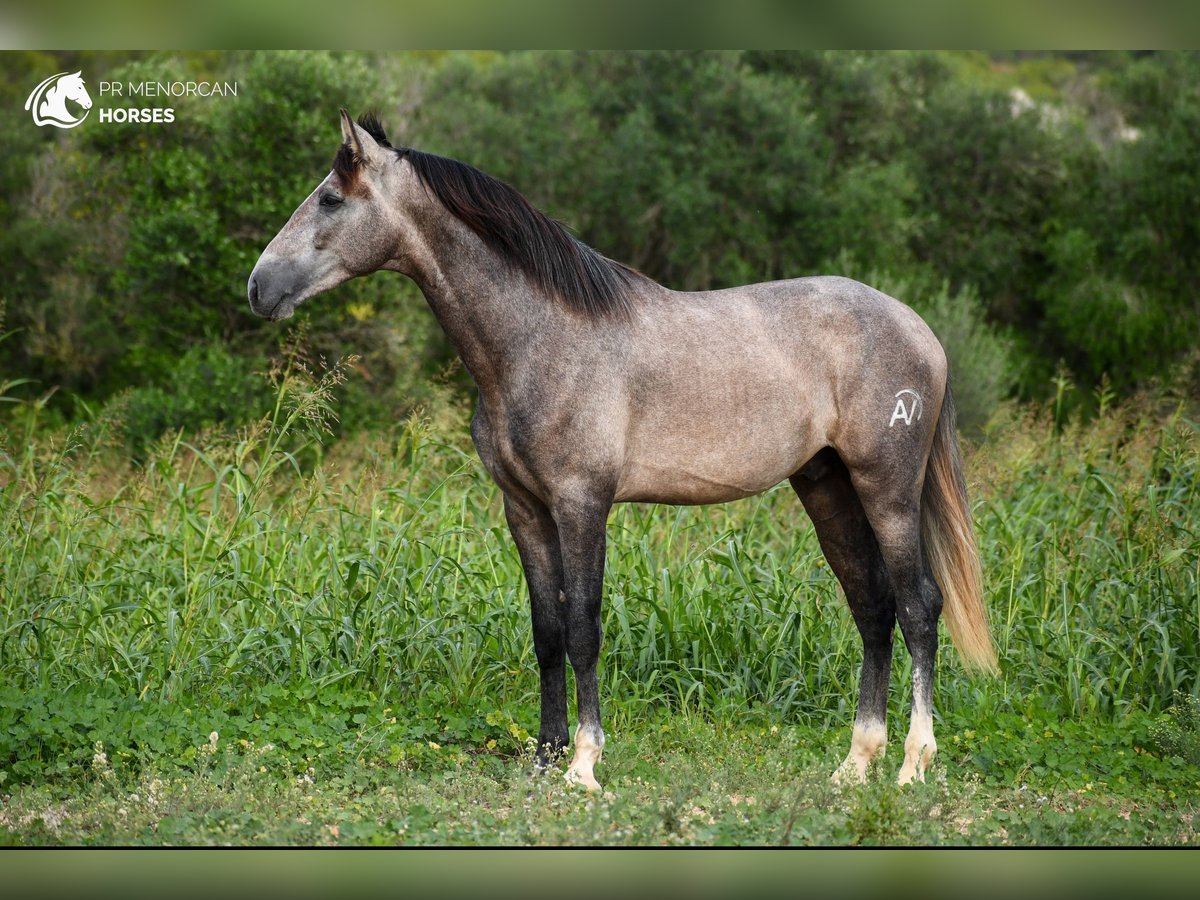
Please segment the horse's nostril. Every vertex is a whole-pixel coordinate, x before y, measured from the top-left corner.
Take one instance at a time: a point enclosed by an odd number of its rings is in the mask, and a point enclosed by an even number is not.
[[[255,276],[252,276],[249,281],[248,288],[248,297],[252,307],[257,305],[259,295],[257,282]]]

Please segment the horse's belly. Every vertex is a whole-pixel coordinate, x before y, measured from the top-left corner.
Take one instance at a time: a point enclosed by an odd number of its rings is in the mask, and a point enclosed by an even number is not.
[[[668,472],[644,470],[635,472],[621,482],[615,498],[615,502],[641,502],[677,505],[701,505],[727,502],[755,495],[779,483],[786,475],[765,481],[750,483],[731,483],[698,473],[678,470]]]
[[[653,502],[688,505],[727,502],[761,493],[791,476],[820,448],[801,427],[780,434],[777,429],[677,433],[670,436],[634,442],[628,449],[616,496],[618,502]]]

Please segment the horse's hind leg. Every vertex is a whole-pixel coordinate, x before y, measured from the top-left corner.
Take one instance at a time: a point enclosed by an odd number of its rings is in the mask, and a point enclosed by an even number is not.
[[[904,784],[916,779],[924,781],[925,773],[937,750],[932,719],[932,694],[938,638],[937,624],[942,608],[942,596],[923,553],[920,534],[920,501],[922,480],[909,474],[906,478],[898,471],[884,474],[880,469],[853,472],[853,481],[875,535],[879,549],[890,576],[898,620],[912,660],[912,708],[910,728],[905,743],[905,758],[898,777],[899,783]]]
[[[836,782],[844,778],[863,780],[870,762],[883,754],[886,743],[886,714],[896,613],[888,575],[873,532],[843,461],[831,450],[826,449],[790,480],[815,526],[821,548],[844,591],[863,642],[864,652],[857,709],[850,752],[833,777]]]

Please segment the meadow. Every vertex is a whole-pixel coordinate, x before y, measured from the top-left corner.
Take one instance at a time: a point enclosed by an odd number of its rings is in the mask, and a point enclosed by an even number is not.
[[[608,743],[599,771],[603,795],[568,788],[557,771],[532,774],[529,737],[537,728],[537,680],[523,579],[499,501],[468,440],[469,405],[452,386],[429,385],[430,401],[392,429],[332,436],[346,363],[323,368],[292,344],[266,373],[272,400],[257,423],[234,430],[169,431],[135,464],[123,448],[122,402],[108,403],[82,425],[42,427],[38,401],[26,401],[0,446],[0,844],[191,844],[494,845],[1195,844],[1200,775],[1200,449],[1188,375],[1118,403],[1102,389],[1086,422],[1073,413],[1065,376],[1050,403],[1002,406],[965,452],[1001,674],[993,679],[966,676],[944,631],[935,694],[940,751],[927,784],[894,786],[908,706],[907,655],[898,639],[889,716],[891,751],[864,786],[837,788],[827,778],[847,750],[862,645],[800,504],[786,486],[737,504],[709,508],[618,507],[610,522],[601,681]]]

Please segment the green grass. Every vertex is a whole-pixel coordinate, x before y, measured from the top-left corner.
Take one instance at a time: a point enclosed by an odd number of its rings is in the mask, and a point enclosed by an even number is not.
[[[217,737],[193,747],[190,764],[131,767],[96,751],[85,775],[66,792],[51,784],[19,786],[0,810],[0,842],[9,844],[462,845],[676,846],[681,845],[803,846],[814,845],[1197,845],[1192,807],[1180,797],[1178,773],[1163,760],[1126,767],[1138,783],[1106,781],[1102,763],[1058,767],[1056,786],[984,776],[957,731],[930,782],[899,789],[888,766],[861,786],[837,788],[827,773],[843,751],[840,733],[800,726],[751,727],[688,716],[661,716],[612,732],[613,747],[602,764],[607,788],[597,796],[567,786],[558,771],[535,774],[528,754],[486,752],[480,746],[430,743],[396,763],[377,756],[369,727],[320,752],[322,763],[298,769],[282,747]],[[1030,749],[1044,757],[1062,738],[1023,734],[1003,751],[1012,758]],[[1190,771],[1194,801],[1198,770]]]
[[[70,433],[39,428],[36,404],[10,415],[0,441],[0,785],[2,824],[13,842],[779,843],[1093,842],[1195,841],[1189,818],[1197,797],[1196,736],[1184,699],[1200,693],[1200,486],[1197,429],[1176,404],[1143,397],[1079,425],[1049,411],[1014,407],[999,417],[968,465],[1002,676],[966,678],[946,637],[939,656],[937,782],[905,793],[880,780],[859,791],[835,793],[826,778],[846,749],[857,688],[859,639],[799,504],[787,489],[715,508],[618,507],[610,523],[602,688],[610,743],[599,773],[615,797],[584,799],[548,783],[531,788],[520,754],[537,722],[537,681],[521,570],[492,486],[466,438],[467,409],[448,392],[431,414],[413,417],[390,432],[322,443],[341,369],[312,377],[294,355],[273,372],[276,406],[262,422],[233,434],[167,435],[138,468],[123,460],[119,403]],[[906,725],[908,654],[899,650],[892,684],[890,780]],[[127,799],[157,778],[178,817]],[[273,746],[260,773],[238,740]],[[220,733],[220,764],[199,752],[211,731]],[[727,798],[737,793],[760,799],[752,814]],[[97,774],[97,741],[111,769]],[[418,806],[441,830],[421,827]],[[241,818],[215,816],[230,803]]]

